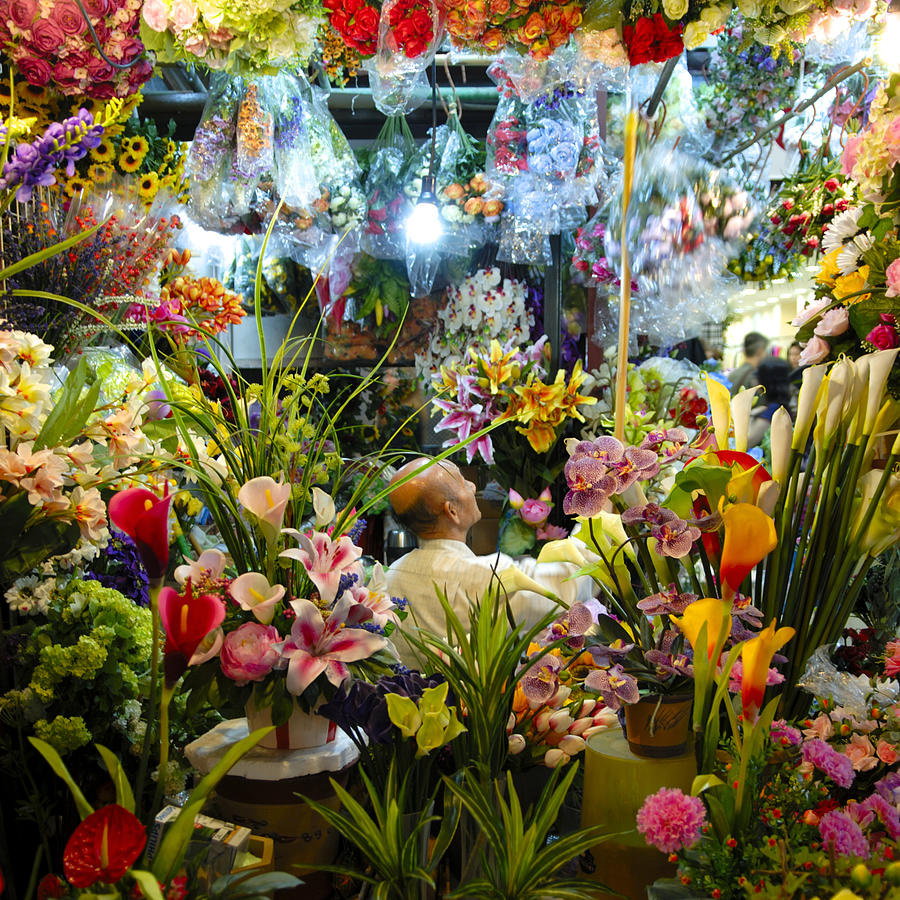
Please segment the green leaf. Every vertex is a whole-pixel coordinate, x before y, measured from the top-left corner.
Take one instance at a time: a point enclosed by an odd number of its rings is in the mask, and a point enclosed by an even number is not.
[[[107,748],[99,744],[94,744],[103,759],[105,765],[116,788],[116,803],[131,812],[135,813],[135,801],[131,786],[117,757]]]
[[[692,497],[694,492],[702,492],[708,498],[710,509],[714,511],[718,509],[718,501],[725,493],[728,483],[734,474],[731,468],[698,461],[683,469],[676,475],[674,487],[665,502],[665,506],[684,519],[693,516]]]
[[[35,448],[40,449],[69,443],[81,433],[86,422],[96,408],[101,388],[100,381],[95,379],[85,392],[83,387],[94,377],[90,372],[86,359],[82,358],[74,370],[67,378],[52,410],[45,421],[35,441]]]
[[[68,786],[72,794],[78,812],[82,820],[95,811],[93,807],[88,803],[81,790],[75,782],[58,752],[47,742],[35,737],[29,736],[28,740],[45,759],[54,771]]]
[[[499,543],[499,549],[504,553],[511,556],[519,556],[524,555],[536,544],[536,535],[535,530],[522,521],[520,517],[516,516],[506,522],[501,533]]]
[[[129,873],[135,880],[138,884],[144,896],[148,900],[165,900],[156,878],[153,873],[145,870],[134,869],[130,869]]]
[[[40,263],[61,253],[92,235],[100,228],[99,224],[89,229],[78,233],[58,243],[31,254],[0,270],[0,280],[5,280]]]
[[[265,873],[251,872],[237,873],[221,876],[212,885],[210,891],[210,900],[246,900],[258,896],[271,896],[275,891],[288,889],[302,885],[302,880],[285,872],[274,871]]]
[[[167,884],[177,874],[185,854],[196,816],[202,809],[207,797],[232,766],[257,745],[260,740],[272,731],[275,727],[267,727],[255,731],[245,738],[231,746],[216,765],[199,783],[191,793],[184,807],[166,832],[152,861],[151,870],[159,881]]]

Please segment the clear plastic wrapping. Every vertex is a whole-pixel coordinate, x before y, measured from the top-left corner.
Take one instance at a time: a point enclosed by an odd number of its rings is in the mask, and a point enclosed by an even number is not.
[[[831,658],[832,646],[823,646],[816,649],[809,659],[798,685],[816,697],[833,700],[834,704],[843,708],[846,715],[861,718],[867,718],[870,704],[881,706],[894,704],[900,695],[900,688],[896,681],[879,681],[874,686],[869,678],[863,675],[857,676],[837,670]]]

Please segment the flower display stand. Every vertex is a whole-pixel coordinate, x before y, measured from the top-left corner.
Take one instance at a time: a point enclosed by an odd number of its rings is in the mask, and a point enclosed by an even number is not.
[[[256,833],[273,838],[275,847],[273,864],[275,869],[298,875],[305,884],[285,893],[286,900],[323,900],[332,894],[331,875],[315,871],[318,866],[333,863],[338,849],[338,835],[296,795],[301,794],[337,808],[338,803],[329,781],[330,776],[345,786],[349,773],[348,768],[358,759],[358,751],[348,736],[338,730],[335,740],[322,746],[296,750],[282,750],[257,747],[242,758],[220,782],[210,802],[210,811],[226,820],[249,827]],[[202,774],[208,773],[229,749],[248,734],[247,719],[224,721],[185,748],[191,764]]]
[[[587,741],[582,816],[582,826],[602,824],[609,833],[627,832],[593,847],[580,858],[581,876],[598,881],[632,900],[646,900],[646,887],[657,879],[674,875],[675,869],[658,850],[647,845],[635,828],[635,817],[645,798],[663,787],[679,788],[688,793],[697,770],[693,753],[662,759],[653,759],[633,754],[620,730],[616,729],[594,735]],[[597,897],[613,897],[613,894],[601,894]]]

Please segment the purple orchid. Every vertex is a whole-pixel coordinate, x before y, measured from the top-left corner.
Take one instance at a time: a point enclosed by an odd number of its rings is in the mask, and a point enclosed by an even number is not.
[[[536,638],[537,642],[543,644],[567,638],[567,645],[574,649],[581,649],[584,645],[584,634],[596,620],[591,610],[583,603],[575,602],[565,614],[556,620]]]
[[[674,460],[678,458],[685,452],[688,442],[688,435],[680,428],[654,430],[648,433],[640,445],[640,449],[652,451],[669,460]]]
[[[681,615],[690,604],[699,598],[696,594],[688,593],[680,594],[675,583],[670,583],[666,589],[658,593],[648,596],[637,603],[637,607],[649,617],[660,615]]]
[[[620,484],[619,480],[603,461],[591,455],[581,455],[570,458],[565,467],[565,474],[569,490],[564,499],[563,506],[566,514],[590,517],[599,514],[611,496],[619,490]]]
[[[607,644],[600,644],[592,645],[589,650],[597,666],[605,668],[614,664],[633,650],[636,645],[633,643],[627,643],[622,639],[617,639]]]
[[[348,627],[348,619],[358,604],[348,597],[339,601],[326,620],[317,606],[307,599],[294,600],[291,604],[296,615],[289,637],[281,645],[281,656],[288,661],[287,688],[291,694],[298,696],[323,673],[332,684],[339,686],[349,678],[350,672],[347,663],[367,658],[385,646],[386,639],[361,628]]]
[[[559,657],[547,654],[542,656],[528,668],[521,680],[523,691],[530,705],[536,708],[549,702],[557,692],[559,687],[559,679],[558,674],[563,664]]]
[[[624,458],[615,464],[614,468],[620,483],[619,491],[623,491],[636,482],[646,480],[655,476],[660,470],[659,458],[655,452],[638,448],[628,447],[624,452]]]
[[[614,711],[621,708],[622,703],[631,704],[635,703],[640,699],[640,694],[637,680],[626,673],[621,665],[615,665],[607,669],[597,669],[591,672],[584,681],[585,689],[599,693],[607,707]]]
[[[681,558],[687,555],[693,546],[694,542],[700,538],[700,530],[681,519],[673,512],[670,521],[651,527],[651,535],[656,539],[655,552],[660,555],[675,558]]]

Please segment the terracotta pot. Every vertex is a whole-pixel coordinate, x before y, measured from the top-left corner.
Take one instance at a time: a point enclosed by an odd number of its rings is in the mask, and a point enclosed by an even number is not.
[[[693,699],[691,695],[650,695],[624,707],[626,736],[630,750],[638,756],[661,758],[678,756],[687,752],[691,729],[691,709]]]
[[[337,729],[335,724],[322,716],[302,710],[295,702],[293,712],[287,722],[261,740],[258,746],[271,749],[288,750],[304,749],[321,746],[332,742],[336,739]],[[271,707],[257,707],[252,696],[245,706],[245,712],[249,731],[272,725]]]

